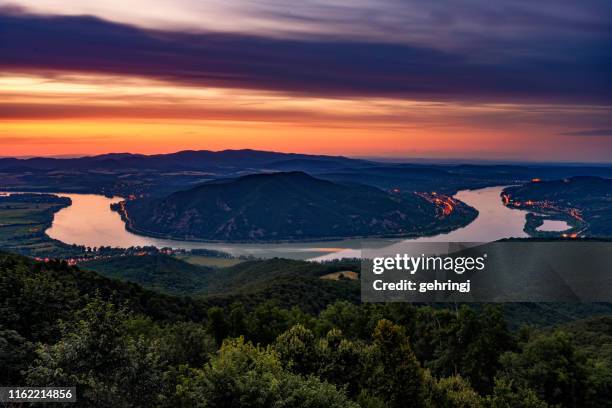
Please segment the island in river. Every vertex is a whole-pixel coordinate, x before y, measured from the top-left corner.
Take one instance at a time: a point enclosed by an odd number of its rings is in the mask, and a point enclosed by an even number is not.
[[[70,199],[73,204],[60,210],[47,220],[52,226],[43,234],[49,241],[53,241],[61,251],[47,251],[47,253],[37,253],[36,256],[63,256],[66,250],[88,248],[94,249],[125,248],[136,247],[145,248],[172,248],[176,250],[222,252],[238,257],[309,259],[328,260],[360,257],[363,245],[380,247],[392,245],[407,240],[402,238],[392,239],[376,238],[365,241],[360,239],[351,239],[335,241],[276,243],[214,243],[198,241],[183,241],[150,237],[133,233],[127,230],[119,215],[110,209],[111,205],[123,201],[121,197],[107,197],[99,194],[57,193]],[[504,206],[499,196],[504,187],[489,187],[480,189],[460,191],[452,197],[478,210],[478,217],[466,226],[442,234],[407,239],[411,241],[428,242],[489,242],[509,237],[519,238],[528,236],[524,231],[526,212]],[[85,257],[103,255],[87,251]]]
[[[261,242],[329,240],[361,237],[416,237],[434,235],[465,226],[476,218],[477,211],[453,198],[436,192],[428,193],[402,192],[398,189],[389,191],[370,186],[348,183],[338,183],[316,178],[302,172],[282,172],[278,173],[255,174],[232,179],[215,180],[184,191],[176,192],[162,198],[152,197],[120,202],[112,207],[122,215],[129,230],[140,234],[180,240],[226,242]]]

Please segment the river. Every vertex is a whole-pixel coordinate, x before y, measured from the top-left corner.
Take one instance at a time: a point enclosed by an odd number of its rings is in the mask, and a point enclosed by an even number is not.
[[[560,220],[554,220],[544,219],[542,225],[535,229],[538,231],[549,232],[559,232],[566,231],[572,227],[566,221]]]
[[[235,256],[250,255],[263,258],[278,257],[321,260],[360,256],[362,243],[366,242],[377,247],[391,246],[405,241],[416,242],[489,242],[508,237],[527,237],[523,230],[526,215],[525,211],[509,209],[502,204],[500,194],[504,187],[497,186],[474,190],[461,190],[454,197],[479,210],[479,216],[468,225],[445,234],[406,240],[396,239],[371,239],[366,241],[358,239],[300,243],[268,244],[242,244],[193,242],[153,238],[139,235],[127,231],[118,213],[110,211],[110,204],[120,201],[120,197],[109,198],[101,195],[91,194],[57,193],[59,195],[69,197],[73,204],[56,213],[52,225],[46,232],[51,237],[67,243],[94,247],[103,246],[121,247],[140,246],[149,246],[191,249],[202,248],[224,251]]]

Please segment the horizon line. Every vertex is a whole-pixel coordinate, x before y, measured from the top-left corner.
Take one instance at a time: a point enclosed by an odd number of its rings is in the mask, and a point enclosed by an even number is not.
[[[430,157],[382,156],[378,155],[374,156],[352,155],[319,154],[298,152],[288,152],[272,150],[263,150],[248,148],[242,149],[224,149],[220,150],[198,149],[187,149],[170,152],[160,153],[143,153],[124,151],[114,151],[96,154],[82,153],[51,155],[0,156],[0,160],[5,159],[27,160],[36,159],[51,159],[64,160],[90,158],[113,155],[121,155],[142,156],[147,157],[169,155],[188,152],[205,152],[216,153],[246,151],[283,154],[292,155],[301,155],[317,157],[323,156],[328,157],[345,158],[357,160],[364,160],[387,164],[408,164],[412,163],[416,164],[449,165],[471,164],[492,165],[505,165],[518,164],[531,165],[535,164],[546,165],[563,165],[576,166],[580,165],[595,166],[612,166],[612,161],[608,162],[594,161],[596,162],[547,160],[540,161],[536,160],[467,158],[457,157],[448,157],[440,158]]]

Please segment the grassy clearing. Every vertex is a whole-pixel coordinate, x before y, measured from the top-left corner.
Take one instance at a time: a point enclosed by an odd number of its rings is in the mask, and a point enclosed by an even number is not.
[[[238,264],[244,261],[243,260],[234,258],[227,258],[213,257],[193,255],[180,255],[176,257],[193,265],[203,266],[224,268],[222,267],[230,267]]]
[[[336,281],[341,279],[358,280],[359,276],[357,272],[351,271],[338,271],[340,272],[336,272],[321,276],[320,279],[328,280],[332,280]]]

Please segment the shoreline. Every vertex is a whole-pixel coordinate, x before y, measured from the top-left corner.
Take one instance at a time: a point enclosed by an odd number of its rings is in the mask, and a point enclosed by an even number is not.
[[[460,228],[464,228],[469,225],[477,219],[479,215],[479,211],[475,208],[461,201],[461,203],[470,214],[466,223],[456,224],[449,225],[426,234],[420,234],[416,233],[408,234],[395,234],[352,236],[328,237],[316,237],[305,239],[260,240],[216,240],[192,238],[184,238],[167,235],[140,229],[133,226],[126,213],[125,205],[121,205],[123,201],[111,205],[111,211],[118,212],[122,220],[127,231],[139,236],[182,242],[190,242],[206,244],[226,244],[233,245],[242,244],[246,245],[285,244],[298,244],[302,243],[306,244],[314,242],[335,242],[351,240],[384,239],[414,239],[432,237],[442,234],[449,233]]]

